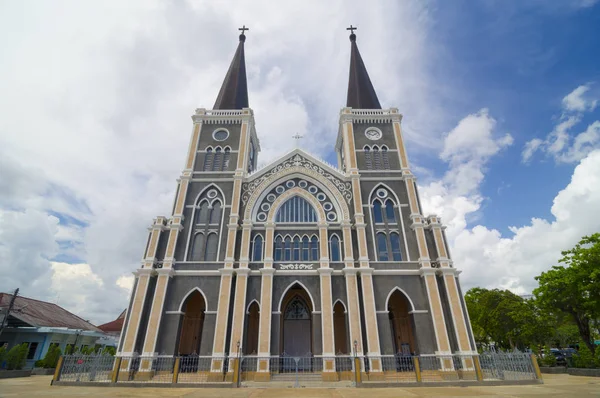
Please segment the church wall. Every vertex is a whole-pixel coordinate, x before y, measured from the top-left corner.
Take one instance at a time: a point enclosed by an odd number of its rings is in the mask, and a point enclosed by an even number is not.
[[[429,310],[429,305],[425,288],[421,277],[417,275],[411,276],[391,276],[373,275],[373,282],[376,311],[383,311],[377,314],[381,349],[383,354],[393,354],[394,351],[386,303],[388,296],[396,286],[402,289],[414,305],[414,310],[420,311]],[[429,313],[422,314],[418,313],[413,315],[413,319],[415,324],[415,335],[420,353],[434,353],[436,345],[433,330],[433,325]]]
[[[131,308],[134,300],[138,282],[138,277],[135,277],[130,296],[125,319],[123,324],[124,326],[121,332],[121,336],[118,347],[117,351],[121,351],[124,343],[125,338],[123,337],[126,335],[128,324],[129,326],[129,320],[131,316]]]
[[[431,229],[425,229],[425,233],[426,241],[428,249],[429,256],[432,261],[434,261],[438,258],[439,254],[438,254],[434,239],[433,232]]]
[[[254,300],[258,302],[260,307],[262,308],[260,297],[261,289],[261,276],[257,275],[255,276],[251,276],[248,278],[246,296],[246,300],[244,312],[248,308],[249,304]]]
[[[332,294],[332,305],[338,299],[342,301],[347,312],[348,305],[345,280],[345,276],[336,276],[331,276]]]

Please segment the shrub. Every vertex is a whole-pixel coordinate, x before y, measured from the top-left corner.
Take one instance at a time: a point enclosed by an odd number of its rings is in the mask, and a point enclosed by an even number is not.
[[[590,368],[594,367],[595,363],[592,353],[584,342],[579,344],[580,347],[578,353],[574,357],[574,364],[576,368]]]
[[[59,359],[61,355],[61,351],[59,347],[55,345],[56,346],[51,346],[48,350],[43,360],[43,367],[46,368],[55,368]]]
[[[24,343],[13,347],[9,351],[6,357],[7,367],[10,370],[20,370],[25,366],[26,362],[26,358],[28,349],[28,343]]]
[[[102,352],[104,354],[108,354],[112,356],[114,356],[116,352],[116,351],[115,347],[109,346],[106,346]]]
[[[548,367],[555,366],[556,364],[556,359],[555,355],[551,352],[551,350],[549,346],[545,346],[543,352],[543,357],[541,361],[544,366],[550,366]]]
[[[43,368],[44,366],[44,361],[42,360],[36,360],[34,364],[34,367],[37,368]]]
[[[596,367],[599,368],[600,368],[600,345],[599,345],[595,347],[595,353],[596,359],[595,357]]]

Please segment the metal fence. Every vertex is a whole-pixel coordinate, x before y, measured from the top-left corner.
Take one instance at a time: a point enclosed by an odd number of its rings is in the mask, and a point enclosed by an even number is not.
[[[81,384],[92,383],[109,384],[113,383],[150,385],[163,384],[186,384],[203,385],[216,384],[236,386],[336,387],[357,386],[364,384],[405,384],[409,383],[424,384],[428,383],[504,381],[509,382],[523,382],[540,380],[541,376],[534,357],[527,353],[512,352],[508,353],[487,353],[471,355],[422,355],[418,356],[398,355],[366,356],[339,355],[330,357],[316,356],[309,353],[303,356],[243,356],[219,357],[191,355],[187,356],[162,356],[146,357],[138,356],[116,357],[105,355],[67,355],[62,357],[53,381]]]

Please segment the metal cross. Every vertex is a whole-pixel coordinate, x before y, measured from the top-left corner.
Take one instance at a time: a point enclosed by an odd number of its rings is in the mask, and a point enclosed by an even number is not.
[[[296,140],[296,145],[294,146],[298,147],[299,145],[299,140],[303,138],[303,136],[298,133],[297,133],[291,137]]]
[[[354,30],[358,29],[356,28],[358,27],[353,27],[351,24],[349,28],[346,29],[351,31],[351,34],[354,34]]]
[[[243,27],[237,29],[239,30],[243,33],[241,34],[244,35],[246,30],[249,30],[249,28],[246,28],[244,24]]]

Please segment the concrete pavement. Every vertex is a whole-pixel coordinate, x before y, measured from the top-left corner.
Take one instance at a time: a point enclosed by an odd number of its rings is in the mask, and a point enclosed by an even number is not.
[[[339,398],[368,397],[372,398],[401,397],[525,397],[559,397],[563,398],[582,397],[600,397],[600,378],[571,376],[564,374],[544,375],[544,384],[521,386],[440,387],[380,388],[361,389],[353,388],[328,388],[314,389],[304,388],[298,389],[288,388],[284,389],[264,388],[218,389],[196,388],[158,388],[104,387],[82,387],[50,386],[51,376],[33,376],[28,378],[0,379],[0,397],[59,397],[63,398],[76,397],[184,397],[188,398],[199,397],[213,398],[224,397],[274,398],[287,396],[297,398]]]

